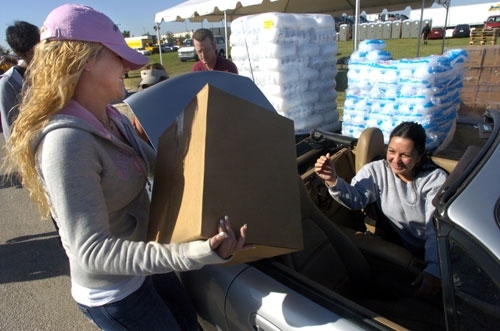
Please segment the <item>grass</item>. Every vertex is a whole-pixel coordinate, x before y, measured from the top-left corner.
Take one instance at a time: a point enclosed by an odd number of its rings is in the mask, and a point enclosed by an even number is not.
[[[386,44],[386,50],[389,51],[394,59],[409,58],[413,58],[417,57],[418,45],[418,39],[414,38],[409,38],[407,39],[393,39],[385,40]],[[421,43],[419,56],[440,55],[442,48],[443,42],[440,38],[439,40],[429,40],[427,45]],[[444,49],[459,48],[467,47],[469,44],[469,38],[446,38],[444,45]],[[348,41],[346,42],[338,42],[338,51],[337,58],[348,56],[353,52],[353,41]]]
[[[413,58],[417,57],[418,47],[418,38],[409,38],[407,39],[395,39],[385,40],[386,44],[386,50],[389,51],[394,59],[409,58]],[[193,61],[182,62],[179,60],[176,52],[162,53],[163,64],[171,77],[190,72],[192,67],[195,62]],[[438,55],[442,53],[443,46],[443,42],[440,38],[439,40],[429,40],[427,45],[420,43],[419,56]],[[446,38],[444,44],[444,50],[452,48],[466,48],[469,44],[470,38]],[[351,55],[353,51],[353,41],[337,42],[338,50],[337,59]],[[140,81],[140,70],[129,72],[129,78],[125,80],[126,88],[130,90],[136,89]],[[343,105],[345,100],[345,91],[337,91],[337,103],[340,115],[342,116]],[[154,54],[149,56],[150,62],[160,62],[160,58],[159,54]],[[342,69],[338,65],[338,70]]]

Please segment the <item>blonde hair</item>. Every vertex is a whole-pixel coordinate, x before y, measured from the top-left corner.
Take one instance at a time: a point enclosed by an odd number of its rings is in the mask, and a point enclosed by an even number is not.
[[[27,70],[25,82],[26,86],[19,109],[19,114],[13,125],[12,133],[6,144],[5,151],[6,155],[4,167],[12,174],[17,172],[20,176],[24,187],[28,190],[32,200],[37,203],[42,217],[47,218],[50,214],[49,204],[36,168],[35,149],[34,142],[40,133],[47,124],[51,116],[61,110],[73,97],[75,89],[85,65],[91,58],[100,56],[104,48],[102,44],[78,41],[42,41],[35,48],[35,54]]]

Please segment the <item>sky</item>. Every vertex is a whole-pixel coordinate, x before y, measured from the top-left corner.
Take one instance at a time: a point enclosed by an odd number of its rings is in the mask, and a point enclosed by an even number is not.
[[[92,7],[102,12],[111,18],[119,27],[123,31],[130,31],[132,36],[138,36],[148,33],[155,34],[153,27],[155,26],[154,17],[156,13],[174,6],[186,0],[81,0],[76,3],[78,3]],[[52,9],[69,2],[62,0],[2,0],[2,15],[0,15],[0,45],[8,48],[4,32],[9,25],[13,24],[15,20],[23,20],[41,27],[45,18]],[[183,32],[187,30],[194,30],[201,27],[202,23],[163,22],[160,26],[160,33],[175,32]],[[491,2],[493,1],[475,0],[451,0],[451,6],[459,5]],[[209,23],[205,21],[203,27],[221,27],[223,23]],[[359,1],[362,9],[363,0]]]
[[[5,39],[5,29],[17,20],[22,20],[41,27],[47,15],[55,8],[66,3],[77,3],[89,6],[104,13],[114,21],[122,31],[126,30],[131,32],[131,36],[138,36],[148,33],[155,34],[153,27],[155,26],[154,17],[156,13],[174,6],[186,0],[82,0],[78,1],[58,0],[2,0],[2,15],[0,15],[0,44],[8,49],[8,45]],[[160,26],[160,32],[165,33],[169,31],[174,32],[181,32],[186,31],[186,25],[189,30],[201,27],[201,23],[186,24],[177,22],[167,23],[163,22]],[[207,25],[212,26],[212,23],[204,23]]]

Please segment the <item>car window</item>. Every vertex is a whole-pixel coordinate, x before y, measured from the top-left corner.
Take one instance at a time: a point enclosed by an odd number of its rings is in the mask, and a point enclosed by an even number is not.
[[[484,330],[494,329],[498,326],[500,313],[500,288],[490,276],[472,256],[455,241],[451,238],[450,245],[451,267],[456,308],[457,312],[455,316],[460,329],[467,330]]]

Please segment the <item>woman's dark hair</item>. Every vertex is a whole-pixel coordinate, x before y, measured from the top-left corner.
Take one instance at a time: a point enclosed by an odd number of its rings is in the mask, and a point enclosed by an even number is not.
[[[390,139],[394,137],[399,137],[412,140],[414,144],[414,147],[419,155],[425,155],[425,145],[427,137],[425,130],[420,123],[412,122],[403,122],[396,126],[393,130],[390,135]]]
[[[6,39],[9,45],[15,53],[25,54],[31,50],[40,40],[40,32],[38,27],[30,23],[23,21],[16,21],[13,25],[9,26],[6,30]]]

